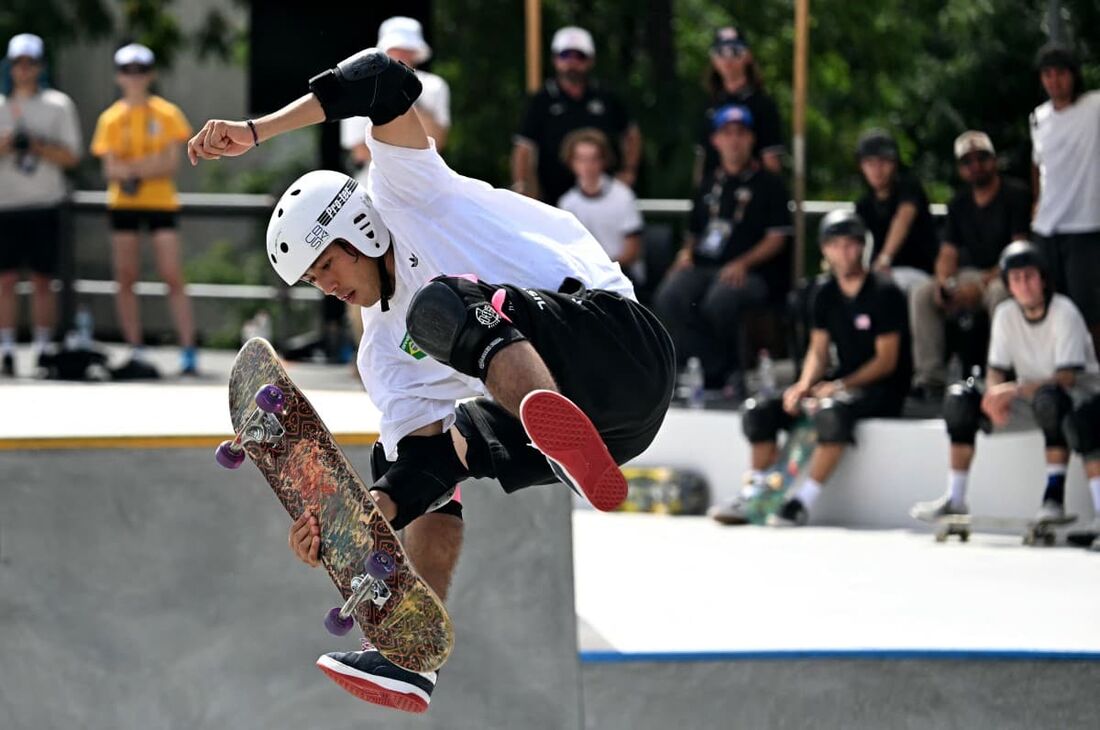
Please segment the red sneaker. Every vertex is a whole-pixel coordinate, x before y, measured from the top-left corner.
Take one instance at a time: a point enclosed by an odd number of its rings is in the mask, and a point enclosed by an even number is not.
[[[437,672],[420,674],[403,669],[385,659],[379,652],[364,641],[364,651],[343,653],[335,652],[319,657],[315,665],[346,691],[367,702],[411,713],[423,713],[427,711],[437,677]]]
[[[545,455],[556,475],[576,492],[583,495],[597,510],[610,511],[619,506],[627,496],[627,483],[595,427],[586,415],[569,399],[557,392],[545,390],[535,390],[525,396],[520,407],[521,421],[534,446]]]

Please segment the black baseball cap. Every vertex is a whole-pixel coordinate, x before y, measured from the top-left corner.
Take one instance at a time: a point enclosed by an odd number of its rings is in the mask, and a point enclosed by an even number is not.
[[[711,51],[719,51],[724,48],[730,48],[736,51],[747,51],[750,47],[743,33],[738,29],[732,26],[726,26],[716,30],[711,47]]]
[[[875,157],[897,161],[899,156],[897,143],[889,133],[881,129],[871,129],[861,135],[857,144],[856,155],[857,159],[861,160],[868,157]]]

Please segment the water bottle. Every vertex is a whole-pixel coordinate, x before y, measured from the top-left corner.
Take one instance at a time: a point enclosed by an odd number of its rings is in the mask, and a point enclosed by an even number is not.
[[[758,355],[758,368],[757,372],[758,390],[761,397],[772,396],[777,392],[777,388],[773,362],[767,349],[761,349]]]
[[[683,382],[687,398],[687,403],[690,408],[700,409],[704,407],[704,392],[705,378],[702,364],[700,358],[692,356],[688,359],[686,369],[683,376]]]
[[[75,314],[75,323],[77,336],[76,343],[78,349],[90,349],[92,345],[94,336],[94,322],[92,314],[89,308],[85,305],[80,305]]]

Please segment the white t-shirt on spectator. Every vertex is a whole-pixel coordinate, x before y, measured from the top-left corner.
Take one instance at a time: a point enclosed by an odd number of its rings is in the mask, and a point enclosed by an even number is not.
[[[621,181],[605,175],[601,178],[599,194],[592,196],[585,194],[578,185],[566,192],[558,202],[558,207],[574,214],[578,219],[596,238],[612,260],[617,260],[623,253],[625,236],[641,233],[643,226],[642,218],[638,212],[634,192]]]
[[[32,97],[18,100],[0,95],[0,135],[13,134],[19,126],[32,137],[65,147],[79,157],[81,150],[81,131],[75,106],[68,95],[53,89],[44,89]],[[67,198],[67,185],[63,170],[58,165],[39,158],[27,169],[20,169],[18,155],[11,153],[0,156],[0,209],[18,209],[55,206]]]
[[[373,163],[366,190],[392,234],[395,257],[395,292],[385,313],[379,305],[362,309],[364,328],[357,363],[366,391],[383,415],[379,433],[389,460],[397,459],[397,441],[418,428],[442,420],[446,429],[453,423],[455,400],[486,394],[481,381],[461,375],[411,346],[405,325],[407,308],[416,290],[437,275],[475,274],[485,282],[557,290],[567,277],[578,278],[587,288],[609,290],[634,299],[632,284],[573,215],[534,200],[451,171],[432,145],[429,149],[411,149],[384,144],[367,135]]]
[[[1040,171],[1040,197],[1032,228],[1041,235],[1088,232],[1100,230],[1100,91],[1090,91],[1079,96],[1075,103],[1059,111],[1054,110],[1052,102],[1048,101],[1035,109],[1030,119],[1033,160]]]
[[[1083,369],[1087,374],[1100,372],[1089,331],[1081,314],[1071,300],[1060,294],[1054,294],[1045,317],[1039,322],[1029,322],[1025,317],[1022,309],[1013,298],[1002,302],[995,310],[991,331],[988,362],[989,366],[1005,371],[1015,371],[1017,382],[1033,382],[1049,379],[1060,369]]]
[[[413,105],[419,112],[429,114],[439,126],[449,130],[451,125],[450,102],[450,93],[448,84],[442,77],[426,71],[416,70],[415,72],[422,85],[422,93]],[[367,127],[372,124],[368,117],[352,117],[341,121],[341,144],[344,149],[351,149],[365,141]]]

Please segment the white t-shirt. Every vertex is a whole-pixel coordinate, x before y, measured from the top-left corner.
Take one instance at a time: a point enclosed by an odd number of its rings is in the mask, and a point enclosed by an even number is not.
[[[1039,322],[1029,322],[1024,316],[1022,308],[1011,298],[996,307],[992,324],[988,362],[989,366],[1005,371],[1013,370],[1019,382],[1032,382],[1050,379],[1059,369],[1082,369],[1088,373],[1100,373],[1090,333],[1081,314],[1071,300],[1060,294],[1054,294],[1045,317]]]
[[[422,85],[422,93],[413,105],[419,112],[429,114],[439,126],[449,130],[451,125],[450,102],[450,93],[448,84],[442,77],[426,71],[416,70],[415,72]],[[364,142],[367,127],[372,124],[368,117],[352,117],[341,121],[341,144],[344,149],[351,149]]]
[[[362,310],[364,329],[357,362],[366,391],[382,414],[380,433],[389,460],[397,459],[397,442],[414,430],[440,420],[446,429],[453,423],[455,400],[487,393],[479,380],[461,375],[418,351],[408,338],[405,322],[408,306],[417,289],[436,275],[476,274],[483,281],[556,291],[566,277],[574,277],[591,289],[605,289],[634,299],[632,284],[572,214],[451,171],[432,145],[429,149],[409,149],[386,144],[367,136],[373,162],[366,190],[392,233],[395,258],[395,293],[385,314],[379,305]]]
[[[623,253],[625,236],[642,232],[643,224],[642,219],[637,209],[633,191],[619,180],[605,175],[601,180],[599,193],[594,196],[586,195],[577,185],[565,193],[558,202],[558,207],[574,214],[578,219],[596,238],[612,260],[618,259]]]
[[[55,89],[44,89],[30,99],[17,99],[0,95],[0,135],[14,133],[20,126],[32,137],[65,147],[79,156],[82,144],[80,126],[75,107],[69,96]],[[58,165],[39,158],[21,170],[17,154],[0,155],[0,209],[17,209],[55,206],[67,197],[67,186],[63,170]]]
[[[1100,91],[1091,91],[1080,95],[1075,103],[1059,111],[1054,110],[1052,102],[1048,101],[1035,109],[1030,119],[1033,160],[1040,171],[1040,197],[1032,228],[1041,235],[1088,232],[1100,230]]]

